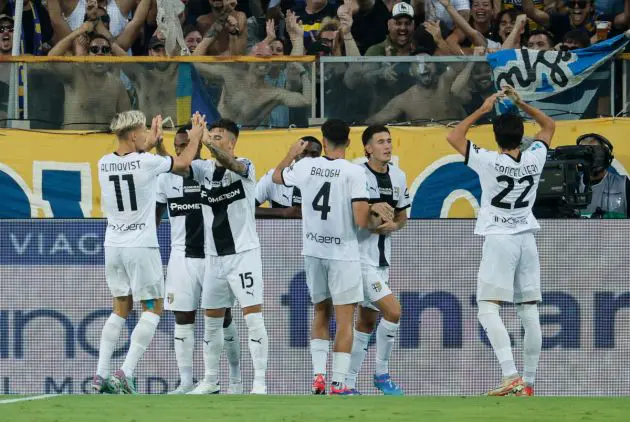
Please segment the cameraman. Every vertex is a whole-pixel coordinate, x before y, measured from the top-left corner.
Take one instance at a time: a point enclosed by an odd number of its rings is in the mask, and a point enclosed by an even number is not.
[[[630,179],[626,176],[615,174],[608,171],[609,168],[614,158],[613,151],[613,145],[604,137],[598,134],[592,133],[580,136],[576,141],[576,145],[583,145],[600,146],[602,149],[602,154],[597,154],[594,162],[590,177],[592,192],[592,199],[590,204],[586,209],[582,211],[582,216],[586,216],[592,218],[604,218],[608,219],[617,218],[627,218],[630,214],[630,202],[627,195],[630,190]]]

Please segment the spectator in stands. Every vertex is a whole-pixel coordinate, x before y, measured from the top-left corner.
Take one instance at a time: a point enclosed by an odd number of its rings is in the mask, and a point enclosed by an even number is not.
[[[477,62],[468,62],[463,69],[457,76],[451,88],[451,94],[455,97],[459,99],[467,115],[478,109],[485,100],[496,92],[492,77],[492,71],[490,67],[487,63]],[[485,116],[478,122],[483,123],[489,123],[495,115],[494,110]],[[486,53],[484,47],[475,47],[474,52],[474,56],[482,56]]]
[[[534,50],[543,51],[547,51],[553,49],[553,35],[549,31],[543,30],[535,30],[531,32],[527,42],[527,48]]]
[[[589,36],[584,31],[578,30],[572,30],[566,33],[561,44],[557,46],[557,49],[562,50],[571,50],[585,48],[590,46],[591,42]]]
[[[528,20],[525,14],[519,14],[515,8],[511,8],[500,12],[497,18],[498,26],[498,36],[503,49],[521,48],[522,45],[525,44],[529,33],[527,24]],[[512,37],[509,36],[516,30]]]
[[[111,34],[115,37],[122,33],[129,21],[128,17],[136,5],[136,0],[59,0],[61,3],[61,8],[66,21],[71,31],[77,30],[85,20],[93,20],[99,6],[105,8],[110,19],[109,28]],[[90,19],[85,19],[87,15]]]
[[[453,30],[456,26],[451,13],[449,13],[443,3],[438,0],[424,0],[425,10],[425,21],[434,21],[443,22],[449,30]],[[469,21],[471,15],[470,10],[470,4],[469,0],[453,0],[452,5],[458,14],[463,17],[464,20]]]
[[[236,4],[236,0],[210,0],[211,13],[197,17],[197,25],[204,38],[195,50],[200,55],[209,55],[213,56],[224,55],[244,55],[247,43],[247,20],[246,15],[242,12],[235,10]]]
[[[195,25],[186,25],[183,29],[183,34],[188,50],[192,53],[195,51],[196,47],[200,44],[203,39],[202,35]]]
[[[579,137],[576,142],[579,145],[587,145],[600,146],[605,153],[596,155],[596,159],[594,165],[594,171],[590,176],[592,195],[591,203],[583,213],[593,218],[628,218],[630,215],[630,202],[628,195],[630,192],[630,179],[626,176],[607,171],[613,160],[613,145],[602,135],[591,133]]]
[[[21,53],[31,55],[46,55],[51,45],[59,39],[54,37],[54,34],[47,9],[42,5],[41,0],[16,0],[23,1],[22,30],[22,42]],[[0,0],[0,14],[14,16],[14,10],[15,0]]]
[[[497,50],[501,48],[501,44],[486,37],[481,31],[475,28],[480,28],[485,29],[486,22],[492,22],[492,17],[491,13],[492,9],[489,2],[485,0],[474,3],[473,9],[474,11],[473,22],[477,22],[475,27],[471,26],[467,20],[463,18],[453,6],[450,0],[439,0],[443,6],[450,15],[457,27],[453,33],[449,37],[452,49],[463,46],[468,47],[470,42],[473,46],[486,47],[491,50]],[[487,29],[486,34],[491,35],[490,31]],[[462,34],[465,38],[461,38]]]
[[[471,5],[471,10],[470,27],[477,32],[483,37],[488,40],[494,39],[495,35],[493,32],[493,8],[491,0],[472,0]],[[448,37],[446,41],[448,42],[452,49],[456,50],[458,49],[470,47],[477,44],[473,41],[471,32],[468,35],[464,29],[458,26]],[[489,48],[500,48],[496,44],[488,43]],[[448,4],[448,0],[439,0],[444,4]],[[454,17],[453,12],[450,17]]]
[[[346,0],[344,4],[348,5],[350,11],[354,22],[352,26],[352,34],[362,55],[364,55],[369,47],[382,42],[386,39],[388,32],[388,23],[391,18],[393,8],[400,0]]]
[[[515,21],[515,19],[518,14],[525,13],[522,6],[522,0],[493,0],[495,12],[497,15],[497,20],[499,24],[504,12],[511,12],[512,21]],[[541,11],[545,11],[546,6],[548,6],[550,10],[556,11],[555,0],[532,0],[535,8]],[[533,20],[528,20],[527,30],[532,31],[538,29],[545,29]]]
[[[573,29],[581,30],[587,33],[591,38],[591,43],[598,42],[594,21],[594,9],[592,0],[568,0],[567,3],[570,9],[568,14],[556,13],[550,13],[536,9],[533,4],[532,0],[523,0],[523,8],[528,17],[548,29],[553,33],[556,42],[560,42],[563,38],[565,34]],[[625,29],[630,21],[630,0],[624,0],[624,12],[611,18],[603,17],[597,19],[612,21],[613,28]]]
[[[391,17],[388,22],[388,36],[383,42],[374,45],[368,48],[366,52],[366,56],[410,56],[414,50],[413,40],[414,26],[414,10],[412,6],[406,3],[398,3],[393,7]]]
[[[327,0],[306,0],[306,3],[300,3],[292,8],[298,19],[302,24],[304,29],[304,47],[308,50],[313,42],[315,41],[320,31],[322,21],[327,17],[334,18],[336,15],[338,5],[332,3]]]
[[[0,56],[8,55],[12,55],[13,36],[14,26],[14,21],[12,17],[3,13],[0,17]]]

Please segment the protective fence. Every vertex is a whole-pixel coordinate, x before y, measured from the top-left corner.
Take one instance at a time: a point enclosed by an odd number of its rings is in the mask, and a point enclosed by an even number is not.
[[[111,300],[104,280],[102,243],[105,226],[104,220],[1,220],[0,233],[0,393],[85,393],[96,367],[100,330],[110,311]],[[630,260],[630,222],[620,220],[574,221],[542,221],[542,231],[537,235],[542,267],[543,301],[541,312],[543,346],[536,391],[542,395],[630,395],[630,372],[623,370],[630,348],[630,294],[627,265]],[[473,220],[414,220],[394,236],[391,283],[403,306],[400,332],[390,365],[392,377],[410,394],[437,395],[478,395],[498,383],[502,374],[476,317],[475,287],[477,267],[481,256],[482,239],[473,235]],[[300,254],[301,232],[300,221],[267,221],[258,221],[258,231],[261,239],[265,285],[264,314],[270,340],[268,383],[271,394],[308,394],[311,380],[311,363],[308,345],[311,310]],[[154,340],[136,372],[140,392],[161,394],[176,386],[178,378],[173,346],[174,319],[165,313]],[[241,338],[243,376],[246,389],[250,387],[253,375],[241,313],[234,311]],[[377,393],[371,384],[374,350],[372,345],[357,387],[365,394]],[[513,308],[507,307],[502,311],[517,350],[522,345],[522,337]],[[137,311],[130,318],[115,355],[115,365],[120,365],[126,350],[128,335],[140,316]],[[195,377],[202,377],[202,326],[196,328]],[[165,223],[158,228],[163,263],[168,259],[169,226]],[[227,363],[222,361],[221,385],[227,387]],[[521,352],[514,353],[521,369]]]

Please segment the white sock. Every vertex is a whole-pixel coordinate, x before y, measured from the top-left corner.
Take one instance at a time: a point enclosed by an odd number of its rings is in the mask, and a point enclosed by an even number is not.
[[[525,332],[523,343],[523,356],[524,360],[523,377],[526,384],[533,386],[535,381],[536,373],[542,346],[542,335],[538,307],[536,304],[524,304],[515,306]]]
[[[106,321],[103,327],[100,341],[98,362],[96,374],[106,379],[110,376],[110,363],[121,331],[125,323],[125,319],[113,313],[112,313]]]
[[[265,384],[265,378],[267,366],[268,352],[268,335],[264,323],[262,313],[251,313],[244,316],[248,330],[248,342],[250,353],[252,359],[254,371],[254,382]]]
[[[316,339],[311,339],[310,344],[312,361],[313,371],[314,376],[318,374],[326,375],[327,371],[327,361],[329,350],[330,344],[330,340]]]
[[[332,377],[332,383],[339,383],[343,384],[348,374],[349,366],[350,366],[351,354],[349,353],[337,352],[333,352]]]
[[[195,342],[194,327],[194,323],[182,325],[176,324],[174,332],[174,345],[177,363],[180,375],[180,386],[189,386],[193,385],[193,353]]]
[[[376,331],[376,348],[375,371],[375,376],[383,375],[389,373],[388,365],[394,345],[399,327],[399,323],[394,323],[381,318],[381,320]]]
[[[505,378],[512,377],[517,374],[511,347],[510,337],[500,317],[499,312],[500,306],[494,303],[481,300],[478,304],[478,318],[481,324],[484,329],[502,369],[503,377]]]
[[[224,317],[219,318],[204,316],[204,345],[203,349],[204,361],[204,377],[205,381],[211,384],[216,384],[218,380],[218,371],[221,353],[224,345],[223,326]]]
[[[127,377],[131,378],[139,361],[151,343],[160,320],[160,316],[151,312],[143,312],[139,321],[133,331],[130,338],[130,347],[123,364],[121,368]]]
[[[348,374],[345,383],[351,389],[356,387],[356,382],[368,349],[368,344],[372,333],[365,333],[358,331],[355,328],[353,335],[353,343],[350,364]]]
[[[240,360],[241,349],[240,351],[240,339],[238,331],[234,322],[232,321],[228,327],[223,328],[224,342],[224,347],[229,364],[230,370],[230,374],[229,376],[230,382],[239,383],[241,382]]]

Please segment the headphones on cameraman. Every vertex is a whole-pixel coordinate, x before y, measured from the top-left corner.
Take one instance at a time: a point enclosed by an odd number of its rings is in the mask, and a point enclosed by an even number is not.
[[[576,141],[576,145],[580,145],[580,142],[586,139],[593,139],[597,141],[599,145],[607,149],[607,153],[606,157],[607,161],[604,168],[608,168],[612,163],[614,159],[613,150],[613,145],[608,139],[601,135],[594,133],[590,133],[579,136]]]

